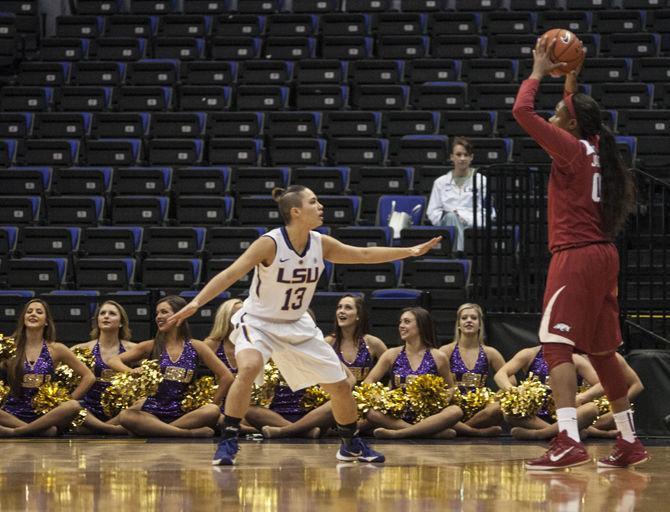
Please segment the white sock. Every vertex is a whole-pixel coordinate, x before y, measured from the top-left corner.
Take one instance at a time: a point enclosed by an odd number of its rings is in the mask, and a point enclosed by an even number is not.
[[[580,442],[579,430],[577,422],[576,407],[564,407],[556,410],[559,433],[564,430],[566,431],[568,436],[576,442]]]
[[[635,441],[635,430],[632,410],[628,408],[628,410],[613,414],[614,419],[617,429],[621,434],[623,439],[628,442],[631,443]]]

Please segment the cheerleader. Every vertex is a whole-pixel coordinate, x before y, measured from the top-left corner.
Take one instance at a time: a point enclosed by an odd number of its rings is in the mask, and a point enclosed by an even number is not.
[[[81,407],[78,401],[82,398],[95,381],[93,373],[64,345],[55,341],[56,336],[55,323],[47,304],[39,299],[32,299],[23,308],[18,318],[17,326],[13,335],[16,346],[16,354],[1,364],[6,372],[10,389],[9,397],[0,410],[0,436],[15,436],[38,435],[52,436],[68,426]],[[79,384],[72,393],[72,398],[43,415],[34,410],[32,401],[41,385],[50,381],[54,378],[56,366],[61,363],[68,365],[80,378]]]
[[[90,350],[94,357],[94,365],[93,369],[96,380],[85,396],[81,403],[88,412],[82,428],[92,432],[115,435],[128,434],[120,424],[119,414],[113,417],[106,416],[101,403],[101,396],[111,383],[111,379],[116,372],[108,366],[107,361],[112,357],[125,352],[137,344],[128,341],[131,336],[128,316],[124,308],[115,301],[107,300],[97,308],[94,317],[94,326],[90,333],[92,341],[76,345],[72,349],[82,348]]]
[[[410,307],[402,311],[399,323],[399,334],[404,346],[391,348],[384,353],[363,382],[372,383],[381,381],[387,373],[391,372],[391,388],[406,387],[416,376],[430,374],[442,376],[449,385],[453,386],[454,380],[449,368],[449,362],[446,356],[436,348],[434,325],[428,311],[419,307]],[[461,418],[463,413],[458,406],[448,406],[438,413],[413,424],[414,416],[410,411],[399,420],[372,409],[367,414],[368,421],[374,426],[380,427],[374,430],[374,436],[380,438],[414,438],[418,437],[451,438],[457,434],[452,428]]]
[[[166,319],[182,308],[186,303],[183,298],[176,296],[166,296],[156,304],[156,323],[159,331],[154,339],[142,342],[122,353],[111,358],[108,362],[109,367],[119,371],[138,373],[142,371],[138,368],[132,369],[127,364],[149,358],[158,360],[163,378],[155,394],[139,401],[130,408],[120,413],[120,425],[137,436],[196,437],[211,437],[214,432],[211,427],[215,426],[219,416],[219,406],[233,380],[232,374],[203,341],[191,340],[188,324],[183,322],[180,326],[166,324]],[[182,410],[181,403],[189,384],[194,376],[199,359],[214,373],[218,381],[218,388],[211,404],[207,404],[187,413]]]
[[[548,383],[549,367],[544,357],[544,345],[528,348],[520,351],[501,368],[495,375],[494,380],[501,390],[506,391],[516,385],[515,373],[523,370],[526,375],[531,373],[539,379],[543,384]],[[519,418],[505,415],[505,419],[512,427],[511,434],[518,439],[546,439],[550,437],[552,430],[557,435],[552,426],[554,422],[551,412],[545,404],[535,417]],[[586,359],[580,355],[573,354],[572,359],[576,367],[578,378],[577,386],[584,380],[592,386],[598,384],[598,378],[596,372]],[[578,423],[580,428],[584,428],[594,420],[597,414],[592,406],[587,406],[578,411]]]
[[[457,310],[454,341],[440,348],[450,361],[450,369],[456,380],[456,384],[463,395],[485,386],[487,377],[491,367],[495,373],[505,364],[504,358],[495,348],[484,345],[485,334],[483,313],[480,305],[469,303],[462,304]],[[474,436],[492,436],[499,435],[502,430],[499,426],[503,419],[499,403],[493,402],[464,422],[457,423],[454,428],[459,435]]]
[[[335,314],[335,332],[331,335],[325,337],[325,341],[332,346],[340,359],[350,373],[350,381],[352,386],[362,382],[379,358],[388,349],[383,341],[377,337],[368,334],[368,318],[363,299],[359,296],[345,295],[338,302]],[[264,426],[262,430],[263,436],[267,438],[292,437],[313,429],[319,429],[311,434],[322,435],[331,427],[335,427],[335,422],[330,401],[311,411],[294,423],[281,427]],[[358,429],[362,432],[366,427],[365,422],[359,422]]]

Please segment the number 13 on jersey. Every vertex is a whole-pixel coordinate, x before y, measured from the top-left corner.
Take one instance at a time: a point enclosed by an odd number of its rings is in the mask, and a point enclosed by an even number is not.
[[[299,288],[291,288],[286,290],[285,295],[285,300],[283,305],[281,309],[287,311],[290,309],[297,310],[301,308],[302,306],[304,295],[307,289],[306,287],[301,287]]]

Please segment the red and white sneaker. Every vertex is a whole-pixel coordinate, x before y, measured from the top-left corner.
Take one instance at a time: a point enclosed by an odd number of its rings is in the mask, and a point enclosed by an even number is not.
[[[602,468],[623,468],[640,464],[649,460],[650,456],[637,437],[633,443],[625,441],[620,434],[617,437],[613,451],[608,457],[600,459],[597,465]]]
[[[525,468],[528,470],[548,470],[561,469],[580,465],[589,462],[590,458],[583,444],[575,441],[568,436],[566,431],[561,431],[550,443],[549,449],[540,457],[536,459],[525,461]]]

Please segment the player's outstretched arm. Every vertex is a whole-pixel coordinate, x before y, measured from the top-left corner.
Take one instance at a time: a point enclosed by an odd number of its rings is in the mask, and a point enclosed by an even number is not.
[[[191,302],[167,319],[167,324],[179,324],[197,312],[199,308],[227,289],[245,275],[258,264],[263,263],[269,265],[273,260],[276,250],[275,243],[271,238],[263,236],[252,243],[250,247],[229,266],[211,279]]]
[[[325,259],[337,264],[374,264],[421,256],[425,254],[439,243],[442,237],[436,237],[424,243],[410,247],[357,247],[344,244],[329,236],[325,235],[322,237],[323,243],[323,251]]]

